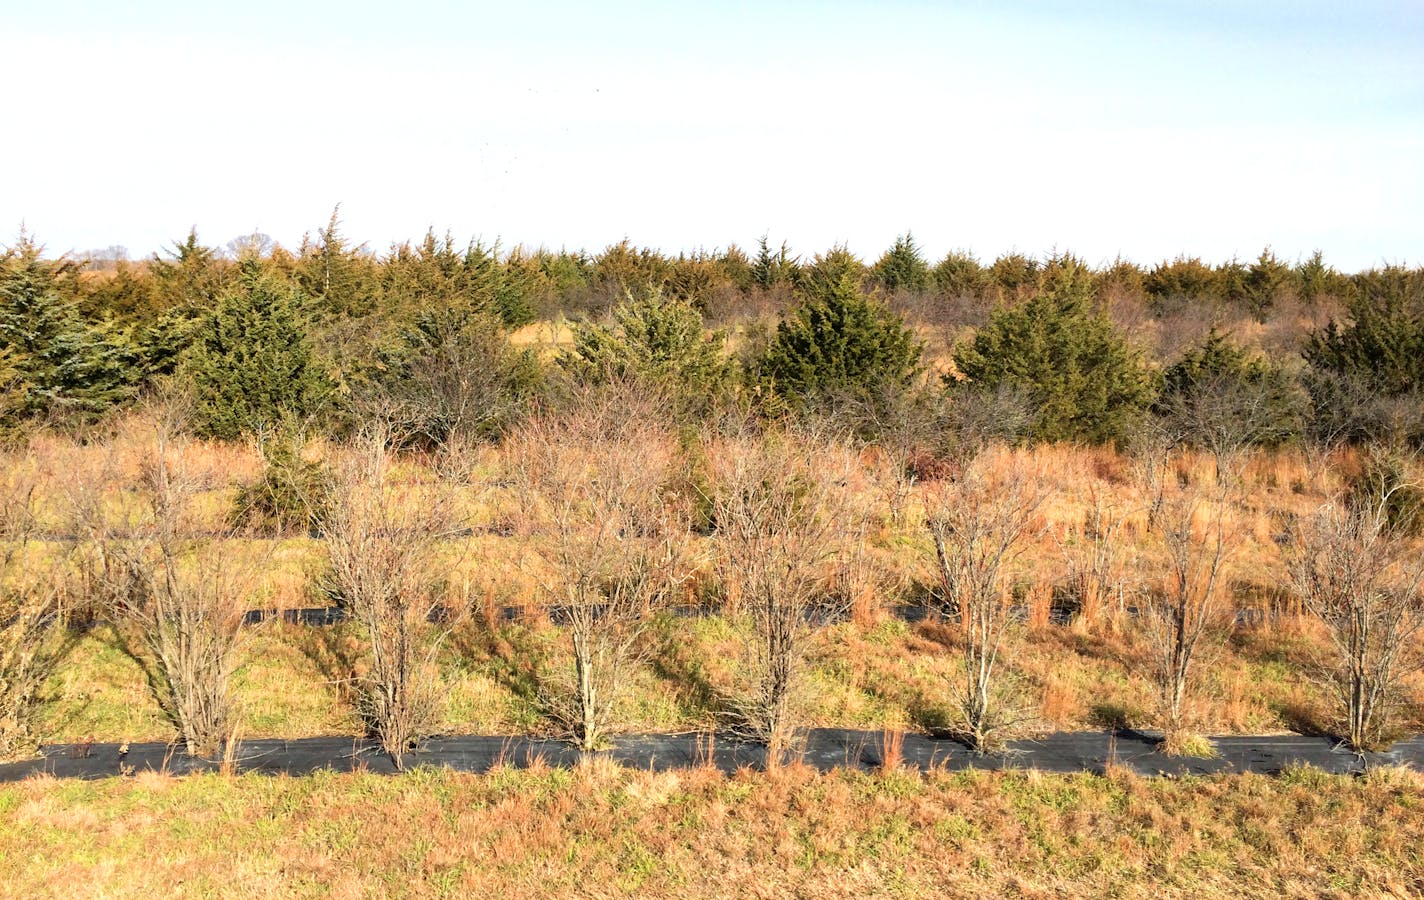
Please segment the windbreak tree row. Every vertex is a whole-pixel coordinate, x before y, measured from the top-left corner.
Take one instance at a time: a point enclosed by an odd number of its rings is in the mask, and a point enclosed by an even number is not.
[[[961,253],[931,267],[907,233],[872,265],[841,247],[805,259],[762,242],[755,255],[729,250],[674,257],[622,243],[597,254],[510,249],[434,236],[377,253],[347,242],[335,217],[294,251],[247,239],[222,252],[201,245],[195,233],[147,261],[51,258],[26,234],[0,256],[0,426],[13,433],[46,425],[91,429],[149,392],[178,389],[193,393],[190,426],[198,435],[247,439],[283,432],[349,433],[371,416],[394,419],[412,443],[494,440],[522,415],[573,385],[637,377],[674,393],[674,414],[695,419],[713,410],[751,410],[766,418],[826,418],[887,441],[903,409],[929,409],[945,397],[971,405],[988,398],[1026,411],[1019,438],[1124,444],[1155,426],[1215,453],[1306,439],[1324,445],[1373,439],[1416,444],[1421,436],[1420,361],[1424,354],[1424,274],[1398,266],[1344,276],[1316,257],[1290,265],[1265,252],[1252,264],[1209,265],[1184,257],[1147,270],[1121,260],[1095,268],[1067,252],[1040,259],[1010,253],[986,266]]]

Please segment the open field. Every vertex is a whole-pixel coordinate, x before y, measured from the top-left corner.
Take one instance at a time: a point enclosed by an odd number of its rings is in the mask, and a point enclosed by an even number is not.
[[[773,775],[699,770],[653,774],[594,764],[574,769],[499,769],[481,777],[418,769],[399,779],[373,775],[140,777],[92,782],[33,781],[0,787],[0,882],[11,897],[269,896],[354,897],[510,896],[799,897],[924,896],[1320,897],[1409,896],[1424,890],[1424,824],[1420,776],[1392,769],[1349,780],[1303,768],[1274,779],[1255,776],[1175,780],[1120,775],[836,773],[825,776],[797,766]]]

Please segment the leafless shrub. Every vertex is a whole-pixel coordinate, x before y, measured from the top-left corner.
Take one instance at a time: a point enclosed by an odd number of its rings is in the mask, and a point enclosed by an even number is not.
[[[959,616],[964,636],[963,679],[954,689],[962,736],[971,747],[981,753],[996,749],[1012,730],[1028,718],[1012,701],[996,669],[1005,637],[1014,625],[1009,570],[1036,526],[1037,512],[1046,496],[1019,473],[1006,483],[994,484],[973,468],[958,483],[939,485],[926,496],[927,512],[926,523],[935,547],[939,588],[938,599],[946,612]]]
[[[59,619],[61,590],[54,572],[33,574],[34,561],[28,558],[33,522],[33,483],[27,480],[7,477],[0,486],[0,564],[0,760],[34,750],[37,745],[32,727],[41,689],[66,648]]]
[[[72,495],[79,525],[89,539],[90,564],[95,583],[103,587],[102,606],[121,634],[134,638],[132,651],[148,671],[151,687],[190,755],[213,757],[232,741],[237,722],[237,702],[231,682],[242,641],[241,622],[254,579],[250,566],[232,557],[222,537],[194,537],[193,508],[198,482],[190,475],[185,458],[186,447],[175,419],[158,416],[152,456],[145,462],[138,507],[119,524],[106,514],[101,499],[92,493]]]
[[[1237,372],[1202,376],[1179,392],[1168,394],[1161,402],[1161,426],[1173,442],[1202,448],[1212,456],[1218,482],[1227,484],[1239,477],[1249,449],[1254,446],[1279,444],[1295,433],[1299,423],[1294,389],[1282,379],[1262,375],[1255,380],[1243,379]]]
[[[1033,420],[1032,406],[1024,395],[1009,386],[991,390],[961,385],[949,393],[937,385],[913,388],[887,381],[866,389],[823,398],[818,409],[820,428],[824,433],[846,428],[881,457],[873,471],[894,525],[903,525],[909,500],[917,483],[957,474],[993,443],[1012,443],[1026,433]]]
[[[57,590],[49,586],[32,583],[16,585],[12,581],[12,558],[7,550],[5,558],[0,561],[0,573],[6,580],[0,590],[0,761],[32,751],[38,746],[32,727],[42,687],[60,658],[64,642],[54,619],[58,606]]]
[[[1332,661],[1321,666],[1319,675],[1336,695],[1344,739],[1355,750],[1373,749],[1386,741],[1404,677],[1424,665],[1418,640],[1424,614],[1421,584],[1424,580],[1424,560],[1403,534],[1389,526],[1390,491],[1384,491],[1375,503],[1330,502],[1298,525],[1288,563],[1293,583],[1304,605],[1323,622],[1332,642]]]
[[[1165,733],[1164,746],[1169,752],[1192,745],[1186,730],[1185,701],[1205,639],[1229,611],[1227,564],[1238,539],[1229,526],[1228,490],[1218,488],[1209,496],[1199,489],[1183,488],[1167,497],[1151,528],[1161,539],[1166,552],[1167,572],[1161,589],[1144,592],[1140,619],[1149,649],[1152,677],[1157,686]]]
[[[448,629],[431,621],[440,601],[438,567],[440,549],[454,528],[448,497],[435,485],[399,485],[392,480],[388,433],[383,427],[369,427],[354,440],[349,451],[333,465],[331,486],[321,524],[329,568],[325,586],[366,634],[369,667],[351,684],[359,714],[371,735],[399,768],[403,755],[435,731],[442,692],[436,656]]]
[[[647,649],[643,636],[651,617],[688,573],[684,552],[689,518],[686,499],[668,490],[678,466],[676,438],[664,425],[658,400],[616,385],[582,388],[561,415],[533,417],[510,436],[506,450],[515,463],[514,480],[524,511],[521,527],[540,564],[531,570],[570,641],[574,671],[552,675],[544,684],[547,707],[584,749],[600,747],[614,727],[615,706],[632,670]]]
[[[846,546],[862,538],[835,482],[845,483],[855,459],[842,448],[805,438],[790,440],[785,434],[744,434],[721,441],[712,458],[718,572],[724,584],[734,595],[734,608],[749,616],[753,637],[751,651],[752,691],[742,712],[752,733],[767,744],[768,766],[780,765],[790,748],[801,716],[796,700],[808,642],[820,625],[844,614],[848,598],[826,589],[825,573],[845,552]]]
[[[1154,528],[1162,509],[1172,479],[1173,463],[1178,451],[1178,444],[1175,436],[1155,423],[1145,423],[1128,441],[1127,447],[1134,479],[1142,491],[1148,529]]]

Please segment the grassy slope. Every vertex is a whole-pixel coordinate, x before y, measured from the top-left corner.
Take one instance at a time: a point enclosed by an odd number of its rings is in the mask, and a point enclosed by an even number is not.
[[[947,722],[949,690],[959,657],[953,628],[887,619],[868,625],[849,623],[830,630],[816,646],[805,687],[811,725],[930,728]],[[1022,703],[1049,729],[1095,729],[1116,724],[1148,726],[1153,722],[1153,694],[1138,647],[1130,636],[1093,635],[1058,626],[1044,626],[1015,639],[1004,658]],[[236,678],[244,709],[243,737],[292,737],[353,732],[358,726],[337,682],[360,669],[358,635],[348,626],[324,629],[269,625],[253,631]],[[488,627],[471,623],[457,630],[445,644],[443,668],[449,685],[443,717],[445,731],[483,733],[547,732],[550,727],[534,698],[536,671],[563,671],[570,665],[563,636],[551,625]],[[1306,628],[1242,631],[1203,671],[1193,715],[1207,733],[1260,733],[1320,726],[1326,695],[1292,662],[1317,641]],[[709,726],[743,687],[738,651],[745,637],[734,623],[716,617],[702,620],[667,618],[650,637],[653,653],[631,681],[619,718],[632,730],[689,730]],[[170,739],[173,733],[147,692],[143,672],[107,627],[84,636],[49,684],[40,733],[49,741]]]
[[[1037,774],[817,774],[804,770],[727,777],[705,771],[653,774],[597,765],[573,771],[501,769],[481,777],[420,769],[404,777],[322,775],[303,779],[145,776],[85,783],[38,780],[0,788],[0,883],[11,896],[654,896],[1218,896],[1401,896],[1424,889],[1424,821],[1419,776],[1390,770],[1352,781],[1305,770],[1274,779],[1252,776],[1178,781],[1127,776],[1049,776]]]
[[[942,723],[958,653],[953,630],[888,621],[873,608],[912,596],[927,577],[930,551],[912,503],[904,523],[884,525],[873,539],[871,560],[883,585],[852,625],[835,629],[815,648],[806,691],[811,725],[927,727]],[[1049,728],[1099,728],[1109,724],[1151,725],[1155,703],[1139,639],[1104,622],[1090,631],[1044,626],[1014,641],[1003,658],[1024,706]],[[1288,617],[1265,629],[1238,629],[1230,642],[1202,665],[1191,716],[1202,732],[1261,732],[1318,727],[1326,696],[1305,674],[1310,656],[1324,645],[1316,628]],[[238,674],[246,737],[350,732],[355,726],[338,684],[359,670],[358,636],[350,631],[267,627],[253,631]],[[1127,461],[1106,450],[1047,446],[1029,451],[995,451],[988,462],[1000,471],[1027,470],[1055,494],[1043,511],[1051,532],[1024,556],[1025,572],[1040,597],[1066,584],[1091,491],[1128,511],[1122,551],[1125,578],[1160,578],[1160,551],[1144,532]],[[566,668],[564,641],[553,627],[537,623],[495,631],[468,626],[447,642],[443,666],[450,685],[444,719],[447,730],[492,733],[548,729],[533,698],[533,674]],[[740,686],[738,658],[744,632],[727,620],[669,620],[654,637],[655,653],[633,682],[621,719],[628,728],[672,730],[707,726]],[[166,739],[171,733],[146,691],[143,673],[106,628],[84,636],[49,685],[41,733],[44,741]],[[1283,576],[1277,537],[1289,518],[1312,509],[1337,485],[1350,458],[1316,469],[1289,453],[1258,454],[1247,471],[1252,496],[1233,514],[1240,520],[1234,579],[1244,602],[1258,602],[1278,590]],[[136,418],[114,452],[46,436],[7,469],[9,479],[33,478],[41,527],[62,530],[66,480],[114,467],[130,481],[138,479],[149,436]],[[528,576],[529,559],[511,539],[485,534],[449,546],[451,603],[481,608],[542,603]],[[296,538],[233,541],[228,558],[252,564],[259,574],[253,606],[296,607],[326,602],[311,586],[322,567],[320,542]],[[250,448],[197,443],[188,449],[190,470],[204,483],[203,516],[213,528],[220,523],[236,482],[255,478],[261,463]],[[517,503],[499,490],[466,485],[461,496],[472,526],[494,525],[517,513]],[[478,448],[466,462],[479,484],[499,474],[499,449]],[[1209,479],[1210,463],[1189,455],[1178,462],[1181,479]],[[875,504],[884,488],[870,471],[853,489]],[[402,463],[401,477],[423,483],[435,475],[413,459]],[[36,567],[62,544],[32,544]],[[1412,684],[1414,728],[1424,679]],[[108,500],[116,509],[133,500],[121,492]]]

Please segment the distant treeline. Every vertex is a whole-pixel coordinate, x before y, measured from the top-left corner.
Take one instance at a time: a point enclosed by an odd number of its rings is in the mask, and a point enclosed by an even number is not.
[[[13,435],[36,425],[91,426],[153,390],[180,391],[191,400],[197,429],[206,436],[229,439],[290,425],[337,432],[372,414],[396,421],[415,440],[439,443],[452,435],[492,438],[533,404],[552,403],[574,386],[616,379],[655,384],[675,414],[704,416],[713,408],[769,417],[822,415],[872,436],[917,422],[922,444],[985,427],[1007,437],[1113,443],[1135,438],[1147,424],[1187,441],[1268,444],[1301,438],[1419,440],[1419,390],[1424,377],[1424,270],[1396,266],[1349,274],[1332,269],[1319,255],[1289,263],[1266,249],[1254,260],[1211,264],[1186,256],[1147,267],[1121,259],[1097,268],[1066,252],[1039,258],[1011,252],[989,262],[959,251],[931,262],[907,233],[873,262],[838,247],[807,256],[762,238],[757,247],[672,255],[622,242],[595,254],[458,242],[432,234],[381,253],[349,243],[334,217],[292,251],[255,236],[218,251],[193,233],[149,259],[129,262],[120,251],[54,259],[24,233],[0,257],[0,426]],[[574,343],[551,360],[509,342],[509,333],[538,320],[570,320]]]

